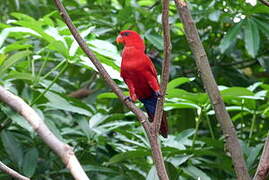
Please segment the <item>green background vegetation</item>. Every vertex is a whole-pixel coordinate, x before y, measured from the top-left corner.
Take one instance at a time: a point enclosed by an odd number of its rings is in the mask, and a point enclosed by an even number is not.
[[[153,165],[149,143],[141,126],[133,114],[124,107],[99,76],[91,63],[85,63],[86,56],[78,46],[56,10],[52,0],[0,0],[0,84],[22,98],[35,109],[58,138],[73,146],[75,153],[90,178],[94,180],[116,180],[143,179],[152,180],[157,179],[156,171]],[[269,8],[259,3],[253,7],[244,1],[197,0],[189,2],[193,17],[197,25],[201,39],[206,50],[219,88],[237,131],[250,174],[254,174],[269,127],[269,104],[268,100],[269,80]],[[163,153],[170,180],[188,180],[200,178],[204,180],[235,179],[232,163],[224,144],[224,138],[215,117],[212,108],[194,64],[193,56],[186,41],[182,25],[178,18],[175,6],[172,2],[170,8],[170,15],[172,46],[172,62],[165,109],[168,113],[170,130],[168,139],[161,138]],[[163,47],[161,27],[161,4],[155,0],[64,0],[64,4],[78,29],[98,58],[103,63],[119,86],[127,92],[126,86],[119,76],[120,54],[121,46],[116,46],[115,39],[120,30],[131,29],[138,31],[143,37],[147,45],[147,51],[160,73]],[[60,159],[43,143],[26,121],[3,104],[0,104],[0,158],[4,163],[25,175],[37,180],[67,180],[72,178]],[[80,99],[69,97],[70,93],[85,87],[92,91],[87,97]],[[7,175],[0,173],[0,179],[10,179]],[[137,105],[142,106],[138,101]]]

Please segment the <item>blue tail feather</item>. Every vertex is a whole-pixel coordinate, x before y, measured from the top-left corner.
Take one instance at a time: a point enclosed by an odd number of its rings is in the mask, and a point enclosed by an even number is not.
[[[152,122],[154,119],[154,115],[156,110],[156,106],[158,97],[157,96],[153,94],[152,96],[148,98],[141,99],[139,100],[143,103],[147,113],[149,117],[149,120]],[[163,112],[162,120],[161,121],[160,133],[165,139],[168,135],[168,124],[166,114],[167,113]]]
[[[157,96],[153,95],[149,98],[140,99],[141,102],[143,103],[146,110],[151,120],[153,120],[154,115],[155,113],[157,101]]]

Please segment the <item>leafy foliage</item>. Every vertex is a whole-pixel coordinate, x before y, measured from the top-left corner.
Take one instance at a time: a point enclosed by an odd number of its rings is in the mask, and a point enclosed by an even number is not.
[[[109,179],[157,179],[156,172],[151,156],[150,146],[142,128],[133,114],[124,107],[99,76],[94,67],[79,47],[55,10],[52,2],[47,0],[32,1],[28,0],[22,1],[8,0],[0,4],[2,12],[0,27],[0,84],[21,97],[36,110],[57,137],[73,146],[77,156],[90,178],[98,180]],[[231,2],[212,0],[208,1],[192,1],[190,5],[220,90],[238,133],[250,173],[253,175],[262,149],[263,141],[267,134],[269,114],[268,92],[269,88],[268,80],[269,66],[268,46],[269,42],[268,8],[260,4],[253,6],[242,1]],[[170,3],[170,18],[173,49],[172,54],[172,66],[166,99],[165,108],[169,116],[169,139],[161,139],[166,165],[170,179],[224,179],[234,179],[232,163],[224,146],[224,138],[215,119],[214,112],[196,70],[192,55],[185,39],[182,25],[178,18],[175,5]],[[142,34],[147,46],[147,51],[160,72],[162,59],[161,6],[159,1],[151,0],[69,0],[64,2],[75,24],[91,48],[119,86],[127,92],[126,86],[119,75],[120,55],[120,48],[113,42],[121,29],[133,29]],[[1,134],[0,157],[6,164],[32,179],[71,179],[70,175],[60,160],[39,138],[25,120],[4,105],[0,103],[0,128]],[[88,90],[87,98],[76,99],[70,93],[82,88]],[[10,179],[6,174],[0,174],[1,180]],[[137,106],[143,106],[137,101]]]

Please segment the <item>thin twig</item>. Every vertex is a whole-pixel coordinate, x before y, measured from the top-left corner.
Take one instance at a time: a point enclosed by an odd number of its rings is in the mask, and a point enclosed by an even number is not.
[[[29,123],[41,138],[57,155],[61,157],[62,160],[66,166],[71,172],[75,180],[89,180],[89,179],[86,174],[82,168],[73,151],[72,147],[64,143],[57,138],[48,128],[44,122],[34,110],[19,97],[6,90],[4,87],[0,86],[0,101],[2,101],[12,108],[14,110],[23,116]]]
[[[265,0],[259,0],[260,2],[269,7],[269,2]]]
[[[153,160],[154,160],[158,174],[160,180],[167,180],[168,177],[169,176],[163,176],[163,173],[167,174],[165,168],[163,159],[160,147],[158,141],[158,137],[156,133],[155,129],[150,123],[145,115],[142,110],[141,110],[131,102],[130,101],[126,101],[126,97],[121,90],[117,85],[112,79],[93,53],[88,47],[86,43],[82,38],[73,24],[71,19],[69,16],[60,0],[54,0],[55,3],[60,12],[60,14],[68,27],[70,31],[81,48],[89,58],[96,68],[101,76],[105,81],[111,88],[113,92],[117,95],[122,102],[124,104],[135,114],[137,118],[141,123],[146,132],[147,135],[149,139],[152,151]]]
[[[20,174],[14,170],[10,168],[0,161],[0,170],[14,178],[20,180],[30,180],[29,178],[24,176]]]
[[[269,132],[263,149],[263,150],[259,163],[259,164],[254,177],[253,180],[266,180],[268,178],[269,174]]]
[[[179,15],[184,26],[185,34],[190,47],[193,53],[195,58],[196,64],[200,73],[204,86],[210,98],[212,105],[214,108],[217,119],[219,122],[223,131],[232,160],[238,180],[249,180],[250,178],[246,166],[241,148],[237,137],[236,132],[230,117],[228,113],[225,108],[225,105],[222,99],[210,67],[207,55],[199,37],[199,35],[195,24],[193,20],[190,12],[187,6],[187,3],[181,0],[174,0],[176,4]]]

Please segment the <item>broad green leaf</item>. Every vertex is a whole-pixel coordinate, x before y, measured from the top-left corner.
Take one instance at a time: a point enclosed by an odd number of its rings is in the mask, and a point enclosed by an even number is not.
[[[233,41],[234,42],[236,40],[236,36],[237,36],[241,28],[242,22],[241,22],[237,24],[232,27],[223,38],[221,41],[219,48],[220,48],[221,52],[222,53],[223,53],[229,48]]]
[[[170,157],[167,161],[171,162],[175,167],[179,167],[180,165],[184,163],[193,156],[191,155],[178,155],[176,156]]]
[[[48,48],[55,51],[59,53],[65,57],[67,58],[69,57],[69,53],[68,50],[62,41],[58,40],[56,41],[52,41],[48,46]]]
[[[149,34],[151,33],[146,33],[145,36],[146,39],[158,49],[161,50],[163,50],[164,46],[163,44],[163,40],[161,36],[157,35]]]
[[[32,53],[31,51],[21,51],[19,52],[18,52],[12,55],[7,59],[6,59],[0,67],[0,76],[9,68],[19,61],[20,60],[26,57]]]
[[[17,50],[27,49],[32,47],[32,45],[26,44],[20,44],[23,42],[17,42],[12,44],[11,44],[4,47],[3,49],[4,53],[7,53]]]
[[[116,94],[111,92],[112,93],[108,92],[106,93],[102,93],[97,96],[97,99],[104,99],[108,98],[109,99],[113,99],[118,98]],[[129,96],[129,92],[128,91],[124,91],[123,94],[127,96]]]
[[[131,151],[120,153],[112,157],[107,164],[112,164],[117,163],[128,160],[134,158],[144,158],[146,156],[150,155],[150,152],[143,150],[138,150],[134,151]]]
[[[22,167],[23,157],[23,150],[21,146],[21,144],[15,137],[12,132],[6,130],[2,130],[1,135],[2,142],[6,152],[9,156],[9,157],[13,162],[17,164],[20,169]]]
[[[11,71],[13,72],[10,72],[6,78],[7,79],[12,79],[12,78],[17,80],[20,79],[27,80],[31,81],[35,79],[34,78],[32,74],[30,73],[24,73],[15,71]]]
[[[175,79],[174,79],[169,82],[167,86],[167,89],[171,89],[176,88],[176,87],[188,82],[190,82],[195,79],[193,78],[180,77]]]
[[[183,168],[183,171],[187,174],[194,178],[195,179],[207,180],[211,180],[211,178],[201,170],[197,168],[194,166],[188,166],[185,168]]]
[[[0,54],[0,66],[1,66],[7,57],[7,55],[5,54]]]
[[[181,102],[177,102],[179,103],[165,103],[165,110],[178,109],[183,109],[188,108],[193,109],[197,109],[201,108],[197,105],[193,103]]]
[[[232,87],[221,91],[221,95],[222,95],[224,99],[239,97],[243,97],[254,96],[254,93],[247,89],[248,88],[238,87]]]
[[[5,40],[9,35],[11,33],[18,33],[16,34],[26,33],[39,37],[40,37],[40,34],[33,30],[29,28],[23,27],[9,27],[11,28],[7,28],[2,31],[0,35],[0,47],[2,46]]]
[[[255,161],[256,160],[258,159],[258,154],[259,156],[261,149],[262,151],[263,146],[262,144],[258,144],[256,147],[252,147],[249,154],[246,155],[246,157],[248,157],[246,161],[247,165],[249,169],[252,168],[253,164]]]
[[[259,31],[257,27],[257,24],[251,19],[247,19],[245,24],[244,31],[244,35],[245,47],[247,51],[250,56],[255,57],[257,55],[260,45],[260,38]]]
[[[90,165],[87,165],[83,166],[83,169],[87,172],[92,172],[105,173],[118,174],[118,171],[116,171],[112,169],[101,166]]]
[[[166,97],[169,98],[178,98],[188,100],[195,103],[196,104],[205,104],[208,100],[208,96],[204,93],[191,93],[181,89],[168,89]]]
[[[37,166],[38,156],[39,156],[38,154],[38,150],[35,148],[30,149],[27,153],[26,151],[26,153],[23,160],[23,169],[22,167],[24,175],[26,175],[28,177],[32,177],[34,174]]]
[[[147,176],[146,180],[159,180],[156,168],[157,167],[153,166],[152,167]]]
[[[47,92],[45,95],[45,96],[49,101],[49,103],[45,104],[49,107],[50,107],[61,110],[68,111],[84,115],[89,116],[91,115],[91,113],[85,109],[75,106],[70,103],[65,99],[59,95],[56,94],[52,92]]]
[[[256,18],[253,18],[253,19],[256,23],[256,25],[258,25],[259,30],[263,32],[267,37],[268,39],[269,37],[269,24],[266,22],[264,22]]]

